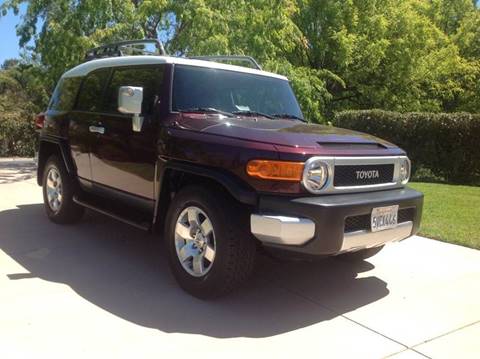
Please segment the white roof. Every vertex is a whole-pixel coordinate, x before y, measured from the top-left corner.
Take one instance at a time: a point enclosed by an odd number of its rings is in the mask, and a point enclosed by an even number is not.
[[[92,71],[100,68],[121,66],[138,65],[163,64],[178,64],[209,68],[233,71],[264,76],[287,80],[287,78],[281,75],[255,69],[210,61],[191,59],[178,57],[160,56],[124,56],[120,57],[115,57],[99,59],[86,62],[79,65],[66,72],[62,77],[78,77],[86,75]]]

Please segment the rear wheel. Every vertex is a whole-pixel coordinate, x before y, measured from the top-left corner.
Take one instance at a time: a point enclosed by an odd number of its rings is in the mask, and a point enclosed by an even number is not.
[[[165,238],[169,259],[169,263],[173,274],[181,287],[190,294],[202,299],[207,299],[221,296],[236,288],[249,277],[253,269],[256,247],[249,231],[248,213],[239,205],[221,191],[199,186],[190,186],[183,189],[176,195],[171,204],[167,216]]]
[[[370,248],[363,249],[355,252],[351,252],[338,255],[337,258],[340,259],[348,261],[360,261],[371,257],[375,255],[382,250],[384,246],[382,244],[382,246]]]
[[[63,224],[72,223],[78,221],[82,216],[84,212],[84,208],[73,202],[73,198],[75,187],[73,180],[68,174],[64,164],[57,156],[53,155],[47,160],[43,174],[43,194],[45,210],[49,219],[56,223]]]

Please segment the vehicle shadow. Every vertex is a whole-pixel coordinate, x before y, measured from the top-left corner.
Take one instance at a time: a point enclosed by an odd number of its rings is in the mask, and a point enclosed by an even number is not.
[[[37,277],[44,280],[66,284],[86,300],[103,309],[133,323],[171,333],[194,333],[220,338],[243,337],[266,337],[294,330],[328,320],[382,298],[388,294],[386,283],[375,277],[356,278],[358,273],[373,268],[371,264],[364,261],[355,266],[332,259],[309,263],[280,262],[261,255],[255,275],[246,286],[229,296],[212,301],[201,301],[190,296],[179,289],[168,270],[165,255],[154,243],[158,238],[94,213],[88,213],[80,224],[65,226],[55,225],[48,221],[44,213],[43,205],[31,204],[0,212],[0,248],[30,273],[7,273],[9,280],[26,280]],[[299,289],[298,284],[310,290],[304,291]]]

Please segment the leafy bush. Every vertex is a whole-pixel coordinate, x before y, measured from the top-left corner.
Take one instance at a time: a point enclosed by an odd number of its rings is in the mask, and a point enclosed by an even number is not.
[[[368,133],[387,140],[403,148],[408,154],[412,161],[414,174],[416,169],[429,170],[435,177],[443,178],[450,183],[457,183],[480,184],[480,114],[456,113],[404,113],[390,112],[378,110],[365,110],[363,111],[346,111],[335,114],[334,124],[339,127],[347,128]]]
[[[20,117],[15,116],[10,118],[5,118],[5,114],[0,120],[0,157],[7,156],[26,156],[31,157],[33,156],[36,142],[36,135],[32,116]]]
[[[34,66],[22,64],[15,60],[8,60],[0,67],[0,156],[33,156],[35,147],[36,137],[33,118],[34,114],[40,112],[46,102],[47,94],[43,84],[41,80],[42,76],[39,68]]]

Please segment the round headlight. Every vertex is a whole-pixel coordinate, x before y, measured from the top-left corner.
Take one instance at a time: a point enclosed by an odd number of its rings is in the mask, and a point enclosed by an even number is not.
[[[399,178],[400,182],[403,184],[407,184],[410,178],[411,166],[410,160],[407,158],[403,158],[405,159],[401,159],[400,163]]]
[[[303,174],[302,182],[304,187],[309,191],[313,193],[317,193],[320,192],[327,182],[329,174],[328,168],[328,164],[323,161],[318,159],[314,159],[306,162]]]

